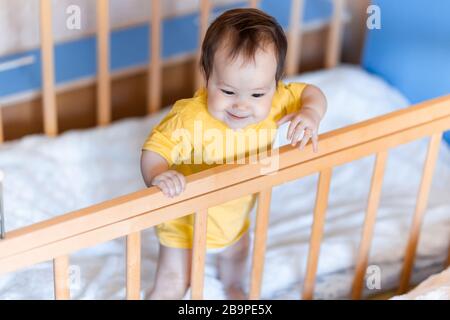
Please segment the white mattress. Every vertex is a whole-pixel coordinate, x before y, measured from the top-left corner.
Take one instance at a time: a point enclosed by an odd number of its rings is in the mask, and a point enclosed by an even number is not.
[[[445,270],[437,274],[431,276],[421,283],[415,288],[409,292],[405,294],[393,297],[392,300],[450,300],[450,267]]]
[[[10,230],[144,188],[139,167],[140,148],[149,131],[167,113],[167,108],[153,118],[121,120],[106,128],[68,132],[53,140],[41,135],[32,136],[0,146],[0,169],[5,172],[4,189],[6,228]],[[369,157],[336,168],[333,172],[325,231],[325,238],[322,244],[315,293],[315,298],[348,298],[365,210],[374,158]],[[299,298],[306,265],[309,235],[316,190],[317,174],[275,188],[273,194],[262,295],[263,299],[295,299]],[[398,281],[402,258],[413,213],[427,141],[421,140],[390,151],[369,264],[378,266],[381,273],[381,290],[366,290],[364,294],[374,294],[395,287]],[[409,103],[396,90],[377,77],[370,75],[358,67],[343,66],[332,70],[309,73],[291,80],[311,82],[323,89],[329,101],[328,112],[320,128],[321,133],[405,107]],[[71,255],[72,297],[76,299],[122,299],[125,295],[124,239],[118,239]],[[440,152],[426,216],[419,245],[414,281],[419,281],[443,268],[443,263],[450,238],[450,152],[448,147],[443,145]],[[0,276],[0,299],[53,299],[52,263],[43,263],[12,274]],[[143,233],[142,297],[146,295],[152,284],[157,255],[157,240],[152,229]],[[223,299],[224,295],[220,282],[216,278],[213,255],[209,255],[207,260],[204,298]],[[287,124],[281,130],[277,144],[284,144]]]

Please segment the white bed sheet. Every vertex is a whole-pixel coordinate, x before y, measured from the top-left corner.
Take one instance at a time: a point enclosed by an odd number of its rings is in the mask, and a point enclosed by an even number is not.
[[[445,270],[437,274],[432,275],[412,290],[405,294],[393,297],[392,300],[450,300],[450,267]]]
[[[391,300],[450,300],[450,267],[437,274],[432,275],[409,292],[402,295],[391,298]]]
[[[5,172],[4,189],[6,228],[10,230],[144,188],[139,169],[140,148],[149,131],[166,113],[166,109],[153,117],[120,121],[108,127],[68,132],[53,140],[39,134],[0,146],[0,169]],[[368,157],[336,168],[333,172],[324,238],[321,249],[315,295],[319,299],[348,298],[361,233],[374,158]],[[317,184],[317,174],[274,188],[273,195],[262,291],[263,299],[299,299],[306,266],[309,236]],[[365,296],[394,288],[398,281],[402,257],[407,239],[426,150],[426,139],[390,150],[369,264],[379,267],[381,289],[365,289]],[[304,74],[291,80],[314,83],[324,90],[329,102],[328,112],[321,125],[321,133],[409,106],[406,99],[381,79],[371,75],[357,66],[344,66],[333,69]],[[125,295],[125,239],[119,239],[71,254],[71,294],[74,299],[122,299]],[[413,277],[415,283],[442,269],[450,237],[450,152],[448,146],[443,145],[440,152],[421,237]],[[52,265],[48,262],[0,277],[0,299],[53,299]],[[151,287],[157,259],[157,240],[151,228],[143,233],[142,274],[142,298]],[[222,300],[225,296],[214,268],[215,256],[208,254],[205,283],[205,298]],[[285,144],[287,124],[280,128],[277,144]]]

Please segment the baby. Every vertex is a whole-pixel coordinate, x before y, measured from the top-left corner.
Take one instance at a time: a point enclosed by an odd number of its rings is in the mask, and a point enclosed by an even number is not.
[[[185,176],[225,162],[225,150],[229,151],[226,145],[212,152],[203,139],[197,139],[200,132],[210,139],[215,136],[217,141],[236,141],[240,136],[248,139],[251,131],[261,131],[276,132],[277,127],[289,120],[288,138],[293,145],[302,149],[311,138],[314,152],[318,152],[318,127],[327,109],[325,97],[317,87],[300,83],[283,84],[280,80],[283,74],[287,45],[286,37],[281,27],[274,18],[257,9],[234,9],[221,14],[209,27],[202,45],[201,64],[206,86],[196,92],[193,98],[178,100],[162,122],[154,128],[144,144],[141,160],[142,175],[147,186],[157,186],[166,196],[174,197],[182,193],[186,186]],[[207,250],[218,254],[218,274],[230,299],[245,299],[243,284],[249,246],[249,214],[255,202],[255,195],[249,195],[208,209],[207,228]],[[158,264],[154,286],[150,294],[150,299],[180,299],[184,297],[190,284],[191,253],[193,233],[193,213],[156,226],[156,233],[160,243]],[[247,154],[254,150],[247,146],[238,151],[234,151],[230,158]],[[264,143],[270,147],[274,137],[273,133],[268,140],[259,143],[258,148]]]

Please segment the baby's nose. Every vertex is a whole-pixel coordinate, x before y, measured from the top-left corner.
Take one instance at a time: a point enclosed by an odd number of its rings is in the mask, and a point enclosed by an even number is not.
[[[233,109],[245,109],[247,108],[247,104],[243,101],[239,101],[234,103],[233,104]]]

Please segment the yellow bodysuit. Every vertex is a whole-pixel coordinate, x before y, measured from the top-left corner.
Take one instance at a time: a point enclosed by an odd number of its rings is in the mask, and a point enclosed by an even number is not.
[[[253,152],[263,149],[263,145],[269,150],[273,142],[277,127],[276,122],[285,115],[300,110],[301,93],[307,84],[301,83],[295,83],[285,84],[280,81],[272,101],[272,106],[268,117],[262,121],[239,130],[231,130],[225,123],[211,116],[207,108],[207,90],[204,88],[197,91],[193,98],[180,100],[176,102],[171,110],[158,126],[153,129],[143,145],[143,150],[150,150],[157,153],[166,159],[170,168],[179,172],[186,176],[234,160],[241,159]],[[251,194],[208,209],[207,232],[207,249],[223,248],[230,245],[239,240],[249,228],[250,224],[249,214],[256,200],[256,196]],[[184,248],[192,248],[194,214],[190,214],[180,218],[162,223],[156,226],[156,232],[161,244],[169,247]],[[255,144],[249,141],[255,137],[255,131],[259,138]]]

